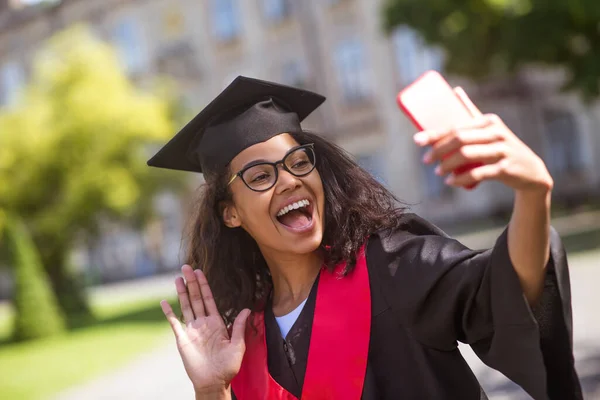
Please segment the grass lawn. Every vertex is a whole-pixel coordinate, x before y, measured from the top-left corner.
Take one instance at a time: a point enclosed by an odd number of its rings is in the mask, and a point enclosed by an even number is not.
[[[0,397],[4,399],[17,399],[21,400],[46,398],[62,390],[108,372],[132,359],[136,355],[151,349],[169,336],[170,328],[159,306],[160,299],[146,299],[127,303],[96,305],[93,310],[99,319],[95,324],[79,328],[60,337],[27,343],[7,343],[7,337],[10,331],[10,318],[6,318],[8,310],[0,310],[0,342],[4,342],[0,347]],[[174,300],[170,300],[171,304],[176,304]]]
[[[600,228],[599,228],[577,233],[566,236],[561,238],[568,254],[571,254],[593,250],[597,250],[600,249]]]

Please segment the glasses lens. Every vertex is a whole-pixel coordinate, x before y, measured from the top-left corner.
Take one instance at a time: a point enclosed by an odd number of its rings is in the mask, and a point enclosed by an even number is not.
[[[248,169],[243,173],[242,178],[251,189],[259,191],[268,189],[275,183],[276,175],[275,171],[273,166],[268,164],[258,164],[253,166]]]
[[[306,147],[304,148],[299,148],[288,155],[284,161],[287,168],[292,173],[297,176],[302,176],[306,175],[311,172],[314,168],[315,164],[315,157],[313,149],[310,147]]]

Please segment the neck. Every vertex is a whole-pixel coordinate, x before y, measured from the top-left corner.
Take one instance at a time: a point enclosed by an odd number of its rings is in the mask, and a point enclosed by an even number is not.
[[[273,254],[267,251],[263,251],[263,255],[270,271],[273,283],[273,311],[276,316],[284,315],[290,312],[307,298],[323,263],[323,258],[321,253],[317,251],[306,254]]]

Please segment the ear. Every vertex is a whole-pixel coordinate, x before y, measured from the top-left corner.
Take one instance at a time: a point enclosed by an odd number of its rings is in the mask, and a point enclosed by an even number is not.
[[[237,211],[234,204],[230,202],[226,203],[222,205],[222,214],[223,220],[226,226],[230,228],[235,228],[241,226],[241,220]]]

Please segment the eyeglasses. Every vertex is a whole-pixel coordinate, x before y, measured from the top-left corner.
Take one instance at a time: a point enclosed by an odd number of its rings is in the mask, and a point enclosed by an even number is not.
[[[239,176],[247,187],[252,190],[258,192],[266,191],[272,188],[278,180],[279,169],[277,165],[281,164],[284,170],[297,177],[302,177],[307,175],[314,170],[316,161],[313,143],[295,147],[287,153],[282,160],[275,162],[258,162],[247,166],[232,176],[228,184],[229,185]]]

